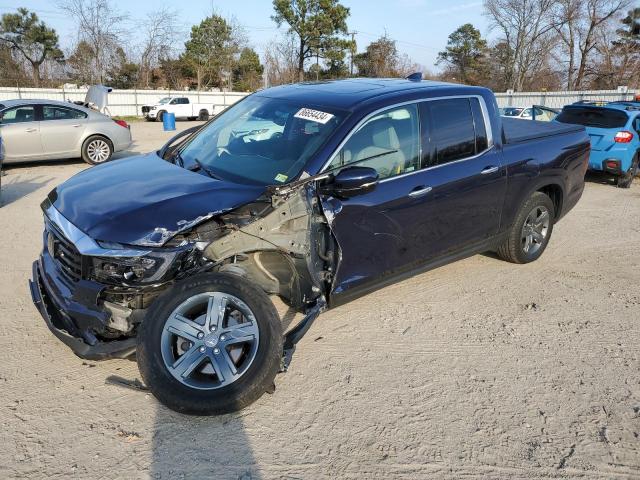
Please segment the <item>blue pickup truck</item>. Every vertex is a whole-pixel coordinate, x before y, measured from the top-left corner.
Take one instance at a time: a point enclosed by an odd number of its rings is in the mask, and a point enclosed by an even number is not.
[[[629,188],[639,171],[640,153],[640,102],[621,102],[606,103],[602,105],[593,105],[582,103],[566,106],[554,121],[569,124],[584,125],[591,140],[591,152],[589,162],[589,169],[612,174],[616,177],[618,187]]]
[[[355,79],[281,86],[250,95],[203,126],[182,134],[158,151],[87,169],[52,190],[42,205],[45,223],[42,253],[34,263],[30,286],[33,300],[52,333],[82,358],[99,359],[136,355],[140,372],[150,391],[173,410],[194,414],[217,414],[240,409],[274,388],[275,374],[287,369],[296,345],[320,313],[403,278],[481,252],[494,251],[505,260],[520,264],[537,260],[547,247],[555,224],[574,207],[582,195],[590,142],[583,126],[501,119],[493,93],[483,88],[414,80]],[[276,295],[305,318],[286,330],[269,297]],[[257,123],[270,135],[245,135]]]

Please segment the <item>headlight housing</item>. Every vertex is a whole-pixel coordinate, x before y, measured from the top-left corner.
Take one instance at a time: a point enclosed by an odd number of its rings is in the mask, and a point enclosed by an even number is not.
[[[152,251],[146,250],[138,256],[92,256],[92,277],[99,282],[113,284],[147,284],[163,282],[172,279],[180,270],[189,268],[194,266],[196,262],[196,251],[195,244],[187,244],[179,247],[158,249]],[[110,252],[115,252],[113,244],[109,244]],[[130,249],[126,249],[127,254],[135,253]]]

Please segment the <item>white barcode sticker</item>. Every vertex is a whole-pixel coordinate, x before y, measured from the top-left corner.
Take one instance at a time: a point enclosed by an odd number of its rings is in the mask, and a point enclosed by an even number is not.
[[[335,115],[328,113],[307,108],[301,108],[293,117],[311,121],[323,124],[326,124]]]

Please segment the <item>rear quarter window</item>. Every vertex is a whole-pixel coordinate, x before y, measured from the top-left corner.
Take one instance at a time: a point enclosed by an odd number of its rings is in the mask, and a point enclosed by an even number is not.
[[[587,127],[602,128],[606,129],[613,128],[620,128],[625,126],[628,120],[627,114],[621,111],[617,111],[612,109],[600,108],[602,109],[594,108],[565,107],[562,111],[556,118],[557,122],[580,125]]]

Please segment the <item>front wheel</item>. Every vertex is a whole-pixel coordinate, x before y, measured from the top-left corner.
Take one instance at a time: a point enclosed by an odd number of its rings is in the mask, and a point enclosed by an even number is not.
[[[111,159],[113,152],[113,147],[110,141],[104,137],[95,135],[88,138],[84,143],[82,149],[82,157],[84,161],[92,165],[96,165],[104,163]]]
[[[247,406],[271,389],[282,359],[282,325],[273,304],[261,289],[238,276],[227,274],[202,274],[178,283],[156,299],[145,317],[138,335],[137,359],[141,375],[151,392],[166,406],[181,413],[204,415],[222,414],[239,410]]]
[[[521,207],[504,243],[498,250],[498,254],[502,259],[515,263],[523,264],[537,260],[542,254],[547,246],[553,230],[553,221],[555,217],[555,210],[554,205],[549,196],[541,192],[535,192]]]

